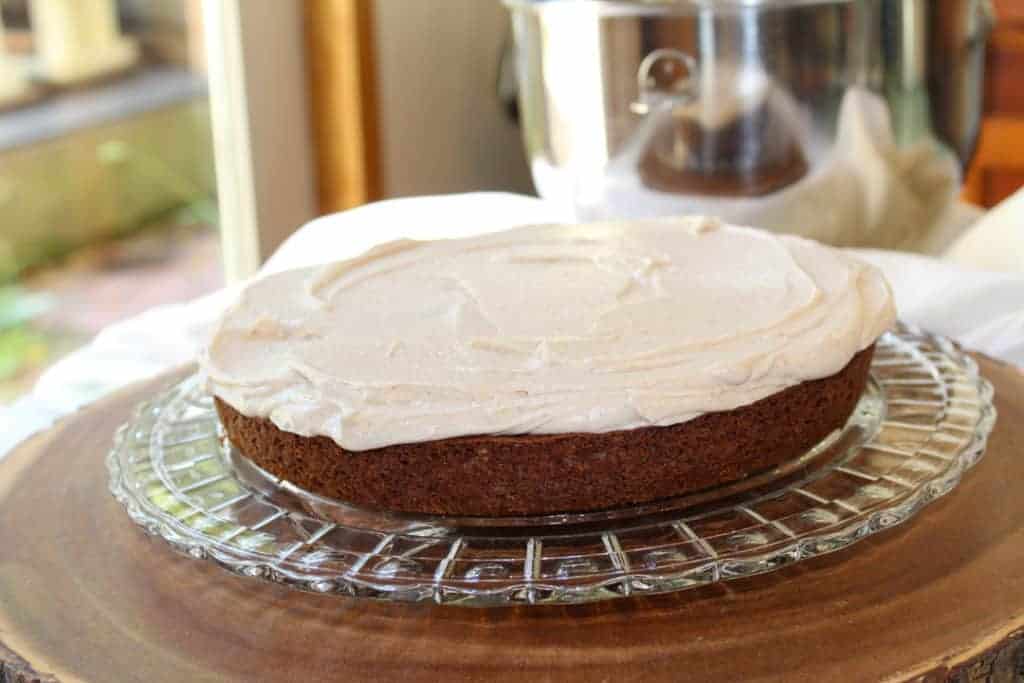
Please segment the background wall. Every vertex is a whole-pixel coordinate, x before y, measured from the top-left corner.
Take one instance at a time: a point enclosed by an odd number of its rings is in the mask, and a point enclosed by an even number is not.
[[[386,197],[481,190],[533,191],[517,127],[505,118],[495,91],[502,43],[509,38],[507,12],[498,0],[445,0],[441,2],[411,2],[407,0],[374,0],[374,33],[381,186],[381,194]]]

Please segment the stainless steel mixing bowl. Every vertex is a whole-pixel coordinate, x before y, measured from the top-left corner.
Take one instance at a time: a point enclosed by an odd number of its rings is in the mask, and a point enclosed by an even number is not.
[[[541,195],[572,207],[581,219],[632,217],[701,212],[839,243],[919,247],[956,194],[961,166],[972,154],[980,118],[984,43],[992,19],[988,0],[505,0],[512,14],[523,135],[535,182]]]

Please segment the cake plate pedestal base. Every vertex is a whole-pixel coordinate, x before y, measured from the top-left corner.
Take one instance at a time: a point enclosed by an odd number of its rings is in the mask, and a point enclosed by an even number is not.
[[[358,600],[306,593],[232,575],[211,564],[190,561],[136,527],[109,493],[103,461],[117,429],[140,401],[185,375],[186,371],[126,389],[89,407],[21,445],[0,464],[0,681],[449,680],[866,680],[1016,680],[1024,668],[1024,371],[980,357],[980,371],[993,383],[999,416],[984,458],[951,494],[933,503],[909,523],[873,536],[847,549],[766,574],[679,593],[570,606],[508,607],[482,610]]]

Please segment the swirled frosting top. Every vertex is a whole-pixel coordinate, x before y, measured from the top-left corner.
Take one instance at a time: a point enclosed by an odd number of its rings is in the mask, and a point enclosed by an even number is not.
[[[868,346],[895,320],[890,288],[878,270],[839,251],[808,240],[725,225],[712,218],[694,217],[655,221],[526,227],[464,239],[387,243],[351,260],[277,274],[252,283],[220,320],[200,361],[209,390],[246,416],[268,418],[280,429],[306,436],[327,435],[345,449],[356,450],[465,435],[597,432],[679,423],[708,412],[734,409],[799,383],[839,372],[858,351]]]

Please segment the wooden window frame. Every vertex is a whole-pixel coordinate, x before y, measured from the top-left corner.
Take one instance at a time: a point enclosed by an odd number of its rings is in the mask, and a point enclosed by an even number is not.
[[[377,118],[376,64],[374,59],[372,2],[365,0],[304,0],[304,9],[312,126],[316,149],[319,209],[325,213],[351,208],[378,198],[380,193],[378,161],[379,149]]]

